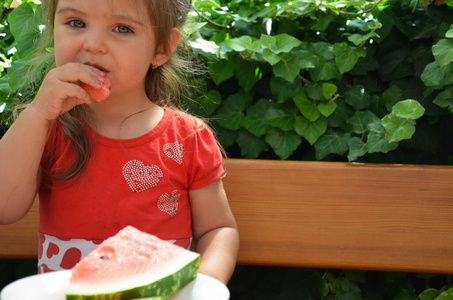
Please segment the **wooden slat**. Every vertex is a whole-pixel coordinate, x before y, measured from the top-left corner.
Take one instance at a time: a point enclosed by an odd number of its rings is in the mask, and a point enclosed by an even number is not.
[[[324,162],[290,162],[230,160],[226,164],[228,172],[224,182],[228,197],[239,226],[241,245],[238,263],[243,264],[271,265],[400,271],[409,271],[443,273],[453,273],[453,167],[435,166],[360,165],[356,164]]]
[[[293,162],[253,160],[231,160],[226,161],[227,175],[223,182],[239,227],[241,243],[238,263],[242,264],[376,270],[440,273],[453,273],[453,166],[381,165],[324,162]],[[0,257],[37,257],[37,225],[39,216],[36,204],[24,219],[12,225],[0,226]]]
[[[18,222],[8,225],[0,225],[0,258],[36,258],[38,253],[38,240],[39,204],[37,198],[32,207],[25,217]]]

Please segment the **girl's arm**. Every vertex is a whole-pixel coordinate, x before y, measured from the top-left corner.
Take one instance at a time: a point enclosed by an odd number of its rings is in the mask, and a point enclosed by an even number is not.
[[[33,203],[41,180],[38,174],[40,160],[42,155],[46,138],[49,122],[43,119],[40,115],[33,107],[29,107],[22,112],[20,116],[9,129],[0,141],[0,224],[6,224],[11,223],[16,221],[23,217],[28,211]]]
[[[215,278],[226,284],[227,284],[233,273],[236,263],[239,246],[239,236],[236,223],[233,215],[230,209],[227,198],[220,178],[209,185],[200,189],[189,191],[189,195],[192,213],[192,229],[197,252],[201,254],[200,272]]]
[[[37,192],[41,183],[39,172],[39,167],[46,140],[47,133],[50,122],[76,105],[90,102],[89,96],[84,90],[74,83],[79,80],[96,85],[100,75],[100,71],[92,67],[76,63],[71,63],[52,70],[46,77],[35,99],[20,115],[0,141],[0,224],[6,224],[14,222],[22,218],[28,211],[32,205]]]

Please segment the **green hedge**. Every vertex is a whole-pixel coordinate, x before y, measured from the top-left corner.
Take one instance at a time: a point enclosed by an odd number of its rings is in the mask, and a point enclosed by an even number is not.
[[[199,114],[213,118],[223,144],[233,157],[309,160],[332,160],[384,162],[448,164],[452,162],[452,145],[450,137],[452,133],[453,33],[452,27],[453,17],[452,1],[431,4],[425,7],[416,1],[291,1],[234,1],[195,1],[194,28],[203,27],[192,35],[192,45],[204,56],[209,68],[210,79],[207,83],[208,91],[192,110]]]

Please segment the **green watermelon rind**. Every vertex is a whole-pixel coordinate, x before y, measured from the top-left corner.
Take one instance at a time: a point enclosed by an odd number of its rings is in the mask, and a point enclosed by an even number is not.
[[[148,284],[117,292],[91,295],[66,294],[66,300],[121,300],[142,298],[153,297],[157,297],[157,299],[166,299],[177,293],[181,289],[191,282],[197,277],[200,263],[200,256],[198,255],[195,259],[174,273]]]

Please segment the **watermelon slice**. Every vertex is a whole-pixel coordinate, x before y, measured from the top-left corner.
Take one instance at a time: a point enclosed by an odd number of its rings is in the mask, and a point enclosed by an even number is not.
[[[96,88],[83,82],[80,82],[80,87],[81,87],[89,94],[90,98],[92,101],[101,102],[103,101],[109,96],[111,87],[111,82],[109,78],[105,78],[105,80],[100,88]]]
[[[129,226],[122,230],[116,235],[106,240],[96,249],[79,262],[71,271],[70,283],[66,295],[66,299],[131,299],[151,297],[158,299],[166,299],[174,294],[197,277],[200,260],[200,254],[185,249],[138,230],[133,227]]]

